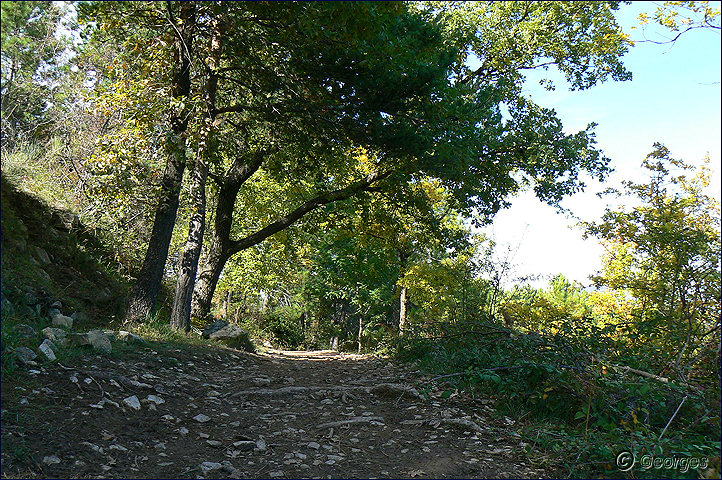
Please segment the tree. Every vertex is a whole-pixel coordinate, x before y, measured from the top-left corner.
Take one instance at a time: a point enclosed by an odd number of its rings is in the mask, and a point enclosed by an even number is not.
[[[212,182],[213,227],[195,288],[193,313],[202,318],[208,311],[217,282],[228,259],[284,229],[321,207],[366,192],[405,192],[400,186],[427,177],[441,181],[464,215],[477,211],[480,218],[488,218],[524,185],[532,185],[539,197],[553,204],[583,186],[578,174],[584,171],[603,177],[608,161],[594,147],[593,128],[567,135],[553,111],[540,108],[522,96],[523,70],[557,65],[576,89],[587,88],[608,78],[630,78],[619,60],[629,44],[612,17],[618,2],[561,2],[468,4],[326,3],[202,2],[195,4],[133,2],[116,9],[97,9],[98,31],[114,32],[137,63],[139,76],[130,85],[143,85],[157,64],[168,67],[157,76],[173,92],[165,107],[150,110],[155,118],[166,116],[168,167],[149,248],[129,307],[129,316],[142,318],[155,304],[177,205],[178,187],[188,148],[196,152],[207,108],[203,106],[209,76],[218,75],[216,95],[214,161],[207,164]],[[259,174],[281,186],[281,200],[263,210],[261,217],[247,219],[237,200],[241,191]],[[201,51],[213,35],[213,22],[221,16],[223,52],[216,68],[209,68]],[[364,164],[350,159],[358,146],[366,148],[376,163]],[[465,60],[472,51],[482,60],[482,68],[470,68]],[[176,21],[193,7],[195,21]]]
[[[363,178],[358,168],[339,170],[339,163],[348,165],[343,156],[331,155],[308,170],[286,160],[265,158],[270,155],[259,150],[234,171],[252,173],[263,165],[286,161],[287,180],[299,182],[308,174],[327,179],[324,185],[316,185],[308,200],[256,231],[232,241],[230,234],[235,198],[246,176],[221,180],[215,228],[210,249],[196,285],[194,315],[201,317],[208,311],[215,286],[227,259],[291,224],[319,206],[367,191],[390,189],[424,175],[441,180],[468,215],[473,208],[488,217],[506,204],[506,197],[521,188],[520,177],[533,186],[540,197],[554,204],[565,194],[582,187],[577,174],[584,170],[603,176],[607,159],[594,150],[591,130],[566,136],[552,111],[539,108],[521,96],[522,69],[540,67],[539,57],[550,55],[578,89],[586,88],[610,76],[621,80],[629,77],[617,58],[626,50],[626,37],[619,31],[610,12],[617,4],[590,3],[588,11],[557,4],[552,9],[535,3],[533,9],[508,2],[502,10],[474,10],[467,19],[468,8],[447,6],[388,11],[364,5],[330,6],[307,12],[310,29],[295,37],[289,49],[301,42],[300,62],[291,65],[318,82],[305,85],[304,111],[313,113],[309,120],[343,126],[332,141],[346,138],[369,149],[379,161]],[[529,50],[508,44],[507,37],[516,35],[518,24],[532,31],[547,16],[562,33],[557,37],[531,41],[526,33],[519,40],[529,42]],[[344,49],[318,50],[337,34],[346,39],[347,30],[363,31],[366,36],[352,39]],[[490,66],[472,71],[464,64],[470,47],[484,52]],[[343,32],[327,26],[330,18],[343,18]],[[481,46],[477,39],[493,31],[494,44]],[[288,106],[296,97],[264,108],[272,112]],[[242,112],[248,117],[249,107],[219,108],[222,113]],[[500,113],[502,104],[509,108],[511,119],[505,121]],[[364,28],[375,15],[374,28]],[[289,117],[282,124],[295,125]],[[372,9],[361,14],[353,9]],[[580,34],[578,24],[587,26]],[[287,151],[288,144],[279,144]]]
[[[208,174],[208,163],[214,158],[217,145],[215,141],[216,99],[220,75],[219,66],[222,54],[223,29],[225,25],[222,14],[217,14],[212,23],[213,33],[209,42],[206,66],[206,81],[204,89],[205,112],[200,124],[198,146],[192,178],[191,196],[194,207],[190,221],[188,237],[180,261],[180,269],[171,314],[170,323],[175,329],[189,331],[192,294],[204,237],[206,214],[206,182]]]
[[[187,160],[186,134],[191,112],[191,66],[196,25],[196,6],[194,2],[167,2],[163,4],[151,2],[131,2],[115,5],[97,1],[79,5],[80,14],[86,23],[99,22],[93,32],[96,37],[102,39],[110,38],[122,45],[120,61],[108,67],[120,69],[121,85],[129,90],[110,87],[110,91],[104,100],[111,111],[123,107],[131,107],[125,113],[130,122],[131,137],[143,145],[143,131],[156,129],[155,120],[167,113],[161,142],[165,152],[165,166],[161,180],[152,228],[144,260],[129,298],[126,320],[144,320],[153,310],[159,293],[178,208],[182,180]],[[116,144],[109,146],[114,139],[106,137],[103,147],[114,155],[126,153],[134,145]],[[149,89],[149,80],[156,73],[164,84],[155,89]],[[158,113],[158,98],[170,101],[163,112]],[[135,78],[123,77],[131,64]],[[140,49],[140,45],[147,45],[148,49]],[[122,162],[114,162],[111,154],[110,164]]]
[[[51,122],[47,111],[52,99],[54,80],[60,55],[68,44],[65,39],[56,35],[63,11],[50,1],[35,1],[21,2],[9,1],[2,3],[2,25],[1,29],[2,45],[2,98],[1,102],[2,122],[2,141],[4,146],[12,146],[25,133],[43,139],[42,128]]]
[[[667,148],[655,143],[655,147],[642,164],[652,178],[646,183],[624,182],[624,193],[635,198],[640,204],[630,209],[607,209],[600,223],[586,223],[586,235],[595,235],[605,241],[607,249],[602,272],[595,280],[600,285],[630,293],[635,302],[632,311],[637,334],[662,350],[667,357],[665,368],[671,368],[682,380],[688,380],[690,373],[710,348],[718,348],[720,324],[720,207],[718,202],[704,194],[703,190],[709,183],[709,173],[703,168],[692,178],[673,174],[673,169],[685,170],[691,168],[681,161],[672,158]]]

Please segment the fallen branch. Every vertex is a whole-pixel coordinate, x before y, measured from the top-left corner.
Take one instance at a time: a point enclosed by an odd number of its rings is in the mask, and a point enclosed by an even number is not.
[[[385,384],[380,384],[370,388],[366,387],[366,391],[379,396],[397,396],[401,397],[405,396],[409,396],[414,398],[423,399],[417,390],[409,386],[400,384],[384,383]]]
[[[429,381],[434,382],[441,379],[462,376],[474,376],[481,373],[498,371],[513,370],[519,369],[532,366],[539,367],[548,366],[545,364],[537,364],[527,363],[529,364],[520,365],[502,366],[479,370],[455,373],[442,375],[433,378]],[[578,367],[566,365],[551,365],[552,367],[557,368],[571,370],[582,371],[582,369]]]
[[[424,340],[441,340],[449,338],[453,338],[462,336],[467,335],[475,335],[480,336],[500,334],[505,335],[511,335],[515,332],[510,329],[499,329],[501,330],[478,331],[471,330],[469,331],[464,331],[452,334],[440,335],[442,336],[423,337]]]
[[[365,416],[360,417],[354,417],[350,419],[341,421],[331,422],[320,424],[315,427],[321,429],[326,428],[330,428],[342,426],[362,423],[379,422],[383,422],[383,417]]]
[[[682,406],[688,397],[689,396],[685,396],[666,425],[658,438],[657,442],[659,442],[671,423],[674,419]]]
[[[662,377],[651,373],[625,366],[613,364],[610,364],[610,366],[632,373],[648,378],[656,380],[665,383],[669,383],[670,379],[666,377]]]

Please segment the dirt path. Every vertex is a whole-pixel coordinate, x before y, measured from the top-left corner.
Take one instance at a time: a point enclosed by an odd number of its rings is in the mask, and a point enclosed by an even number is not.
[[[90,356],[82,367],[67,369],[55,363],[20,374],[28,376],[25,389],[2,386],[2,477],[211,478],[502,478],[542,477],[546,474],[524,463],[523,440],[515,431],[513,421],[496,415],[483,403],[440,398],[440,392],[431,392],[429,398],[415,395],[420,376],[373,356],[340,354],[328,351],[306,352],[271,351],[264,354],[249,354],[222,348],[188,350],[159,348],[155,345],[118,357]],[[134,394],[141,403],[137,410],[123,402]]]

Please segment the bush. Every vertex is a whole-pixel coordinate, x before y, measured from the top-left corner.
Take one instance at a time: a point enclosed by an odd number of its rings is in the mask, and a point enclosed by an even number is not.
[[[293,349],[297,349],[304,343],[305,337],[302,326],[300,321],[300,317],[294,317],[290,315],[284,315],[284,310],[278,309],[277,310],[264,316],[262,323],[265,326],[263,330],[271,333],[275,342],[284,348]]]
[[[622,365],[644,365],[643,359],[630,350],[618,351],[614,342],[605,342],[604,338],[615,335],[616,329],[587,329],[587,336],[575,328],[560,328],[555,335],[523,334],[502,329],[493,324],[477,324],[476,326],[450,327],[443,338],[405,338],[396,343],[396,355],[400,360],[416,362],[421,369],[437,375],[432,382],[443,387],[448,397],[455,391],[494,398],[500,413],[518,418],[525,411],[530,421],[528,436],[539,440],[529,448],[546,457],[550,455],[573,476],[599,475],[604,472],[604,465],[613,464],[617,452],[628,450],[638,454],[663,451],[665,455],[679,455],[717,457],[720,450],[720,405],[715,400],[715,389],[702,390],[673,382],[665,383],[615,368],[612,363],[599,361],[595,357],[616,351],[615,362]],[[659,436],[681,403],[685,401],[660,441]],[[649,470],[643,473],[653,477],[662,471]]]

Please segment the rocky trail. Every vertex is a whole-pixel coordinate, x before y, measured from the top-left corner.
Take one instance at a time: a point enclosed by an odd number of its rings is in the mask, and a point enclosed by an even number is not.
[[[523,455],[524,439],[516,432],[513,420],[497,415],[484,399],[442,398],[440,389],[419,393],[421,375],[376,356],[341,354],[331,351],[297,352],[271,350],[257,355],[222,347],[186,349],[153,344],[130,352],[120,358],[106,355],[88,356],[73,367],[53,362],[17,373],[29,377],[11,387],[2,384],[2,477],[81,478],[498,478],[544,477],[546,473],[530,465]]]

